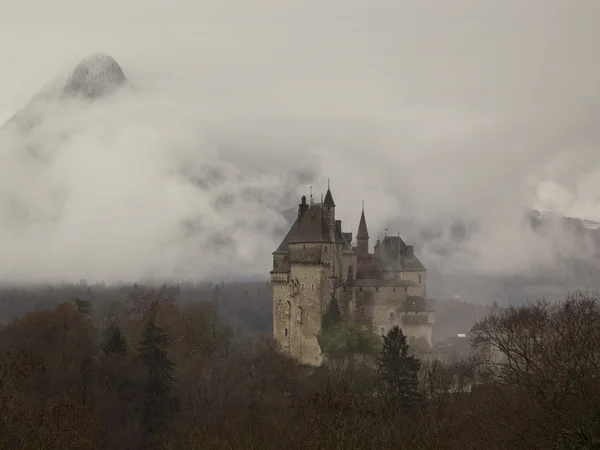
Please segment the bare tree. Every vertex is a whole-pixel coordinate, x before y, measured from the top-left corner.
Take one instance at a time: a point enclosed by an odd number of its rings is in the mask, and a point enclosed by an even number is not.
[[[471,339],[479,381],[487,386],[487,412],[491,422],[484,424],[489,428],[492,423],[503,430],[503,439],[518,442],[531,448],[545,448],[554,444],[564,448],[597,448],[600,444],[600,303],[596,296],[574,293],[561,304],[540,301],[524,307],[512,308],[501,314],[488,316],[473,327]]]

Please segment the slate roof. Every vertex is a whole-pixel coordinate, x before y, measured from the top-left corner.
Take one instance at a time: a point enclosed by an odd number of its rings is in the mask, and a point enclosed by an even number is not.
[[[362,211],[357,234],[357,239],[369,239],[369,236],[367,228],[365,216],[364,212],[364,208]]]
[[[335,207],[335,205],[330,189],[328,188],[323,204],[325,206],[330,206]]]
[[[326,235],[325,224],[323,220],[323,212],[321,204],[312,204],[308,209],[299,219],[296,232],[292,235],[288,242],[288,243],[307,243],[328,242]]]
[[[330,190],[328,189],[324,202],[307,205],[304,197],[301,207],[305,208],[304,212],[300,211],[301,215],[294,221],[285,237],[273,254],[288,254],[290,243],[311,243],[328,242],[324,219],[324,206],[335,206]],[[423,265],[414,253],[407,255],[407,244],[398,236],[386,236],[379,244],[379,254],[378,261],[383,271],[427,271]],[[336,226],[335,242],[342,245],[343,253],[349,253],[354,251],[351,245],[353,232],[339,232]],[[363,207],[356,239],[368,239],[369,236]]]
[[[296,218],[296,219],[292,225],[291,225],[290,229],[278,247],[273,254],[287,254],[288,252],[288,244],[290,240],[294,235],[296,232],[298,228],[298,218]]]
[[[403,270],[408,271],[426,271],[426,268],[424,266],[417,257],[418,256],[413,255],[413,256],[409,258],[409,257],[405,258],[403,265]]]
[[[352,248],[349,242],[346,238],[345,235],[350,234],[351,236],[351,233],[338,233],[336,229],[336,243],[341,244],[342,244],[342,250],[345,252],[352,252]]]
[[[411,255],[406,255],[407,246],[400,236],[387,236],[380,242],[380,260],[382,268],[385,271],[403,270],[410,271],[426,271],[426,269],[414,253]]]
[[[353,237],[353,233],[351,232],[343,232],[342,234],[345,240],[348,244],[351,244]]]

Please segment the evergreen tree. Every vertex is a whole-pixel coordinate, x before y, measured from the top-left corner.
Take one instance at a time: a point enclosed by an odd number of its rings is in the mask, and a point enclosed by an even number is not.
[[[382,393],[385,398],[394,409],[410,407],[416,403],[419,398],[418,383],[418,374],[420,367],[420,360],[414,357],[414,355],[409,356],[409,346],[405,336],[402,331],[398,326],[394,326],[383,338],[382,346],[378,360],[378,371],[380,380],[382,384]]]
[[[326,331],[341,321],[341,312],[338,304],[336,299],[332,297],[332,299],[327,306],[325,313],[323,316],[323,321],[322,325],[323,331]]]
[[[152,314],[147,320],[140,343],[139,354],[142,361],[148,369],[148,377],[145,388],[146,398],[146,404],[143,419],[146,430],[149,434],[154,434],[166,424],[169,413],[173,410],[174,402],[171,396],[174,380],[173,372],[175,364],[167,356],[168,340],[168,335],[163,329],[155,324],[155,318]]]
[[[89,317],[91,314],[92,309],[91,304],[90,302],[86,300],[82,300],[78,298],[75,298],[73,302],[75,306],[81,314],[85,316],[85,317]]]
[[[119,356],[124,356],[128,353],[128,349],[127,344],[123,336],[122,336],[120,328],[118,324],[111,324],[108,328],[104,342],[102,347],[103,351],[107,354],[111,354]]]

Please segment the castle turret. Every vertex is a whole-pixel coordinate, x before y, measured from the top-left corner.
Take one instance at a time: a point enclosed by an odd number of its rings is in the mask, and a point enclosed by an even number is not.
[[[335,203],[333,199],[331,191],[328,184],[328,189],[326,193],[325,198],[323,202],[323,219],[326,232],[326,236],[329,241],[335,242],[335,232],[336,228],[335,211]]]
[[[358,230],[356,238],[357,238],[357,250],[359,255],[367,255],[369,252],[369,238],[364,211],[364,201]]]

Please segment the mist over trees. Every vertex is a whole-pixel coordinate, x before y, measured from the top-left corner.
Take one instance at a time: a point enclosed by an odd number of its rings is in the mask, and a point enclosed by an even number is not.
[[[600,443],[600,391],[597,378],[600,368],[600,299],[576,293],[560,304],[542,301],[519,307],[489,310],[473,326],[470,335],[472,347],[470,359],[449,363],[428,359],[412,349],[399,328],[391,329],[374,348],[366,344],[365,350],[332,346],[325,352],[327,363],[320,368],[301,366],[280,354],[268,333],[255,330],[270,320],[257,299],[267,285],[240,285],[234,289],[218,283],[202,287],[208,297],[195,300],[189,287],[174,286],[151,289],[137,285],[124,287],[66,286],[47,289],[45,309],[39,307],[6,323],[0,330],[0,449],[249,449],[408,448],[413,449],[596,448]],[[328,313],[330,330],[342,329],[344,323],[334,309]],[[72,299],[53,304],[55,293],[72,289]],[[90,301],[79,291],[93,292]],[[257,314],[246,314],[244,303]],[[38,291],[34,305],[44,297]]]

